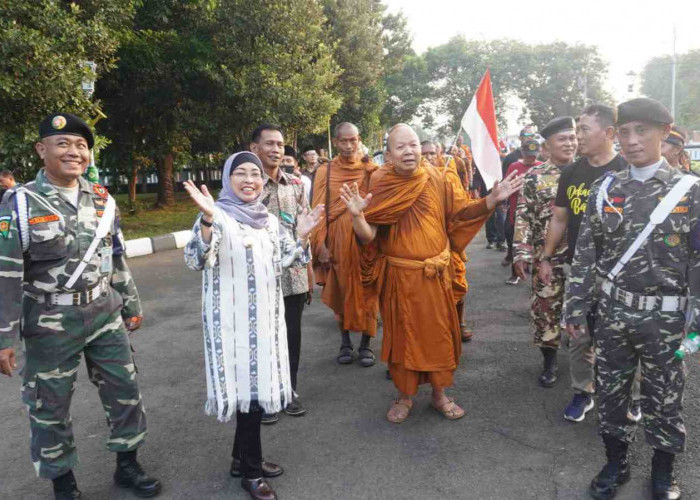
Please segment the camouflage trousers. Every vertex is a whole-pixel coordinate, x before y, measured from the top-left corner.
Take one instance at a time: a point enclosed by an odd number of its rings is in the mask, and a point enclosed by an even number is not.
[[[657,312],[635,311],[605,298],[600,302],[594,337],[597,366],[596,388],[598,395],[600,428],[601,434],[612,436],[630,443],[634,440],[636,424],[626,417],[631,401],[631,390],[638,364],[641,368],[641,403],[646,439],[653,448],[676,454],[684,451],[686,434],[681,414],[683,393],[686,374],[684,363],[674,358],[674,353],[682,343],[685,320],[683,312]]]
[[[52,479],[66,473],[77,464],[77,455],[69,410],[82,352],[85,357],[89,379],[97,387],[111,433],[107,446],[111,452],[135,450],[144,440],[146,433],[146,418],[135,376],[136,372],[127,333],[120,314],[122,303],[118,294],[113,291],[88,304],[81,306],[47,306],[25,297],[22,333],[26,350],[26,364],[23,370],[22,400],[28,407],[31,436],[31,457],[37,473],[40,477]]]
[[[546,347],[559,348],[561,337],[561,318],[565,287],[565,279],[564,266],[552,263],[552,276],[550,285],[546,285],[538,278],[539,264],[532,265],[532,284],[530,316],[530,329],[534,339],[534,345],[538,347]]]

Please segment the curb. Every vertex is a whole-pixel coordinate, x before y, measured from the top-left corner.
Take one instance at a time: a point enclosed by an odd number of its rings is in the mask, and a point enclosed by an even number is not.
[[[125,242],[126,246],[125,252],[127,258],[131,258],[149,255],[159,252],[182,248],[187,244],[192,234],[192,230],[186,230],[175,232],[153,237],[135,239],[129,240]]]

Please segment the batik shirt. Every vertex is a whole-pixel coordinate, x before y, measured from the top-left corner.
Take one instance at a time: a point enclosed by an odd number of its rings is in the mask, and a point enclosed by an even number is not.
[[[268,212],[278,218],[280,224],[290,232],[293,240],[298,239],[297,228],[297,219],[304,209],[309,209],[309,203],[304,192],[303,183],[297,178],[278,169],[278,178],[276,183],[268,176],[264,174],[264,184],[262,198],[262,202],[268,208]],[[282,276],[282,288],[284,297],[309,292],[308,276],[306,264],[301,261],[297,261],[289,267],[284,269]]]

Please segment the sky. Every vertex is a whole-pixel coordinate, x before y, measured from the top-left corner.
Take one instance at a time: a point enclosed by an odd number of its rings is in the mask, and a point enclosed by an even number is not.
[[[638,96],[627,92],[630,71],[640,73],[649,58],[672,53],[674,22],[676,27],[676,52],[682,53],[692,49],[700,49],[700,0],[667,0],[663,1],[631,0],[590,0],[586,2],[539,0],[535,3],[510,0],[384,0],[391,12],[402,10],[408,19],[408,26],[413,36],[413,48],[420,54],[428,48],[445,43],[452,37],[460,34],[470,39],[513,39],[533,44],[560,41],[574,44],[578,42],[598,46],[602,57],[609,62],[608,89],[618,101]],[[509,132],[513,125],[509,119]]]

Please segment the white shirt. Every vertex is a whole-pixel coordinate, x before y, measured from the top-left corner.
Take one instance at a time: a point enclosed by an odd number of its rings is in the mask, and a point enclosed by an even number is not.
[[[80,192],[80,184],[76,184],[76,187],[62,187],[54,186],[55,189],[60,193],[76,208],[78,208],[78,203]]]
[[[663,162],[663,158],[655,163],[649,166],[640,168],[630,164],[630,169],[632,178],[639,181],[644,182],[649,179],[653,177]]]

